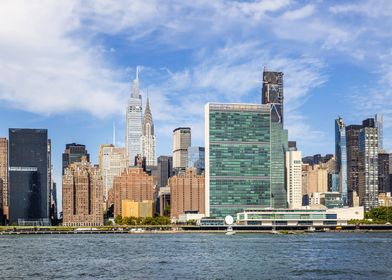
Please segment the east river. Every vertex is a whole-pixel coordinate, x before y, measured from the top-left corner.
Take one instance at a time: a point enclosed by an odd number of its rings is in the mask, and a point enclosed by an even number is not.
[[[0,279],[178,279],[392,279],[392,233],[373,233],[321,233],[286,235],[258,234],[240,234],[229,236],[222,234],[137,234],[106,235],[25,235],[0,236]]]

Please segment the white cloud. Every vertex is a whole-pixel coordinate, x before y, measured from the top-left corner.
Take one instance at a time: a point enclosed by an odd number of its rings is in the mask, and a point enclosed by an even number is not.
[[[281,17],[281,19],[286,20],[297,20],[306,18],[310,16],[314,13],[315,9],[315,6],[313,5],[307,5],[298,9],[285,12]]]
[[[98,49],[91,48],[86,42],[73,38],[69,34],[76,30],[80,25],[80,19],[72,13],[76,5],[71,1],[66,2],[40,1],[2,1],[0,5],[0,17],[2,23],[0,29],[0,62],[0,100],[13,107],[32,112],[44,114],[62,113],[72,111],[86,111],[98,117],[104,117],[111,114],[116,113],[124,96],[125,86],[120,80],[122,73],[113,70],[105,64]]]

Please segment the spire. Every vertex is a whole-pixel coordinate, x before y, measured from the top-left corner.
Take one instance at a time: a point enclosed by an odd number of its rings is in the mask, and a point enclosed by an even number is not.
[[[149,99],[148,92],[147,94],[147,99],[146,104],[145,115],[148,114],[152,115],[151,112],[150,108]]]
[[[136,69],[136,78],[133,80],[131,90],[131,97],[133,98],[137,98],[141,99],[140,93],[139,80],[139,66],[137,66]]]
[[[154,135],[154,127],[152,115],[150,107],[149,97],[147,94],[146,106],[144,114],[143,130],[143,134],[146,135],[150,133],[152,134],[150,135]],[[150,130],[150,132],[147,131],[147,124],[149,124]]]

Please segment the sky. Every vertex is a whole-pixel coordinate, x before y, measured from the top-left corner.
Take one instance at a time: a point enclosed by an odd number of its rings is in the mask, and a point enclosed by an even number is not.
[[[377,113],[384,113],[384,149],[391,151],[392,141],[392,0],[337,1],[273,0],[249,1],[202,0],[198,1],[80,0],[1,0],[0,5],[0,137],[8,137],[8,128],[47,128],[51,139],[54,179],[61,187],[61,155],[67,143],[75,142],[86,145],[93,162],[97,163],[98,145],[112,142],[114,125],[116,133],[116,145],[123,146],[125,141],[125,112],[133,78],[139,65],[139,77],[144,104],[148,93],[155,126],[158,156],[171,154],[171,139],[173,128],[188,125],[192,130],[192,145],[204,146],[204,105],[208,102],[233,102],[260,103],[262,70],[266,69],[284,72],[284,117],[290,140],[295,140],[303,155],[334,153],[334,119],[341,116],[347,125],[358,124]]]

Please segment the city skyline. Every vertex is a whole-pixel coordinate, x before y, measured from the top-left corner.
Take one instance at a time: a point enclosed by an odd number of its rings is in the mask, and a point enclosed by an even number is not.
[[[8,128],[46,128],[52,141],[52,161],[54,165],[54,181],[61,185],[61,155],[67,143],[82,143],[90,151],[92,163],[97,163],[99,144],[111,144],[113,121],[116,127],[117,145],[124,146],[125,124],[125,109],[137,68],[140,64],[140,88],[145,102],[148,90],[157,138],[156,156],[171,155],[171,133],[174,128],[188,126],[192,128],[192,145],[204,147],[204,104],[208,102],[235,102],[260,103],[262,68],[285,73],[285,126],[289,131],[289,140],[296,140],[303,155],[334,153],[334,126],[332,122],[339,114],[348,124],[357,124],[376,113],[384,113],[384,145],[387,151],[391,149],[390,112],[382,106],[389,101],[390,69],[390,40],[382,36],[389,22],[388,1],[378,1],[378,5],[365,2],[353,6],[347,1],[334,1],[326,3],[282,1],[200,3],[196,5],[181,3],[178,10],[173,9],[173,3],[165,3],[163,9],[158,9],[159,2],[119,1],[109,9],[101,2],[82,5],[74,1],[52,4],[44,1],[38,5],[30,2],[2,2],[0,12],[5,24],[0,32],[1,46],[0,58],[5,62],[0,70],[0,136],[7,137]],[[382,27],[371,33],[366,27],[371,25]],[[124,21],[101,20],[113,16]],[[176,20],[184,20],[187,24],[181,27]],[[376,39],[374,44],[366,43],[372,38]],[[227,21],[225,17],[229,12],[231,20]]]

